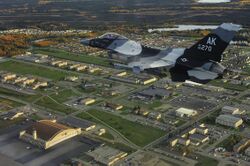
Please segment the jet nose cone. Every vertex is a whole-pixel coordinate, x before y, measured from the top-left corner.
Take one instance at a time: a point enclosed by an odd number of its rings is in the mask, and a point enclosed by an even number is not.
[[[86,46],[89,46],[90,42],[90,40],[88,39],[83,39],[79,42],[82,44]]]

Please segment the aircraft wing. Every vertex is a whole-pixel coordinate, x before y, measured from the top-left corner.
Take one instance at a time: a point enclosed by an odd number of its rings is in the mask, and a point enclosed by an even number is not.
[[[139,61],[137,61],[128,63],[128,67],[133,68],[141,69],[139,70],[142,71],[146,69],[158,68],[165,67],[173,65],[167,61],[161,60],[163,59],[153,60],[155,61],[142,59]]]
[[[204,84],[210,82],[210,81],[215,79],[221,76],[221,74],[213,72],[206,70],[202,69],[204,68],[199,67],[188,70],[179,70],[178,68],[174,67],[170,69],[171,80],[180,82],[178,81],[184,82],[186,80],[191,80],[191,81]]]
[[[142,71],[146,69],[155,68],[159,68],[173,66],[175,63],[176,59],[182,55],[185,49],[183,48],[177,48],[175,49],[157,50],[155,49],[151,51],[150,49],[144,49],[147,51],[143,51],[139,60],[128,63],[128,67],[132,68],[136,67]]]
[[[104,49],[109,50],[114,52],[119,53],[126,56],[134,56],[139,55],[142,51],[142,45],[138,42],[131,40],[121,35],[114,33],[107,33],[103,35],[96,38],[90,39],[83,39],[81,40],[81,44],[88,46]]]

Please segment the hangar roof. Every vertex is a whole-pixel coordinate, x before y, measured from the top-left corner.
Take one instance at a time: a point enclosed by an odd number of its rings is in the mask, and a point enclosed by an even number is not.
[[[54,122],[50,120],[42,120],[40,121],[39,121],[30,126],[25,132],[31,135],[32,135],[34,130],[36,130],[37,134],[37,137],[46,141],[50,140],[51,138],[60,132],[65,131],[63,130],[72,129],[64,125]]]

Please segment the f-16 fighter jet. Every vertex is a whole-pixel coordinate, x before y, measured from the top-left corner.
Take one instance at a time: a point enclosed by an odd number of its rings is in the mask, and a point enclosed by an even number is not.
[[[107,33],[99,37],[91,39],[84,39],[80,41],[84,45],[103,49],[108,50],[111,58],[118,60],[123,63],[114,63],[115,66],[130,68],[136,73],[139,73],[146,70],[157,69],[163,68],[168,69],[171,75],[171,78],[173,81],[184,82],[188,80],[199,83],[206,83],[214,79],[221,78],[226,69],[225,67],[220,64],[222,58],[222,54],[233,38],[236,32],[240,30],[241,26],[236,24],[228,23],[223,23],[215,29],[209,34],[192,46],[188,48],[169,48],[161,50],[162,49],[152,48],[142,45],[138,42],[129,39],[121,35],[114,33]]]

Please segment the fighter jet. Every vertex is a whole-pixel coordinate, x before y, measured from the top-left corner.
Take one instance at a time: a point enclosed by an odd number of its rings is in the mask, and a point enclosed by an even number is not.
[[[188,48],[173,48],[161,49],[153,48],[143,45],[138,42],[129,39],[121,35],[114,33],[107,33],[99,37],[91,39],[82,39],[80,44],[103,49],[108,50],[110,58],[123,63],[113,63],[117,67],[123,67],[132,69],[136,73],[141,73],[139,72],[155,69],[161,69],[161,68],[169,70],[172,81],[181,82],[188,80],[199,83],[207,83],[214,79],[221,78],[226,70],[224,66],[220,64],[222,58],[222,54],[236,33],[241,29],[240,25],[229,23],[223,23],[202,39],[195,44]]]

